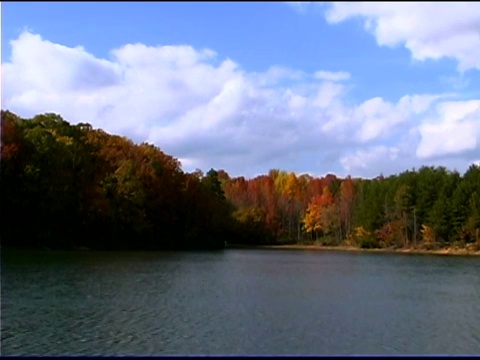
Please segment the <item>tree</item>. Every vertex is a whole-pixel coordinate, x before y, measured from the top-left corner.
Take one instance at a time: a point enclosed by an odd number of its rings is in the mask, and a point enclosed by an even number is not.
[[[313,198],[308,206],[304,220],[305,227],[306,231],[315,234],[315,239],[318,239],[318,232],[328,233],[331,229],[332,221],[333,206],[334,200],[332,195],[328,187],[325,187],[321,196],[317,196]]]
[[[220,181],[218,176],[218,172],[214,169],[210,169],[202,179],[202,184],[220,201],[225,201],[225,195]]]
[[[351,232],[354,205],[355,197],[353,180],[349,177],[348,177],[341,182],[339,196],[339,209],[341,225],[341,234],[344,234],[346,238]]]
[[[404,234],[404,247],[408,247],[409,241],[409,234],[408,232],[409,228],[408,219],[410,210],[413,206],[413,198],[411,188],[405,184],[401,184],[398,188],[395,194],[395,202],[396,212],[399,214],[402,221],[402,225]]]

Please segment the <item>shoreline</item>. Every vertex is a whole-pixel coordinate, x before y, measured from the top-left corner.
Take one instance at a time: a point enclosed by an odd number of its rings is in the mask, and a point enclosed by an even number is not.
[[[410,248],[384,248],[364,249],[352,246],[341,245],[337,246],[331,246],[311,244],[294,244],[272,245],[258,245],[236,244],[228,244],[223,248],[218,250],[240,249],[249,250],[288,250],[311,251],[336,251],[341,252],[374,253],[399,254],[416,255],[436,255],[459,256],[480,256],[480,250],[475,251],[471,249],[459,248],[443,248],[434,250],[430,250]],[[81,247],[73,249],[68,249],[32,248],[22,248],[6,247],[2,246],[0,252],[21,251],[32,252],[57,252],[55,251],[80,253],[103,252],[104,250],[97,250]],[[154,251],[148,250],[127,250],[126,252],[132,251],[149,252],[176,251],[183,251],[181,250],[175,250],[159,249]],[[125,250],[106,250],[107,252],[112,251],[117,251],[124,252]]]
[[[406,254],[437,255],[464,256],[480,256],[480,250],[476,251],[466,249],[450,248],[431,250],[408,248],[404,248],[394,249],[390,248],[366,249],[350,246],[332,246],[316,245],[312,244],[308,245],[298,244],[276,245],[247,245],[229,244],[225,249],[261,249],[284,250],[300,250],[323,251],[333,251],[354,252],[377,253]]]

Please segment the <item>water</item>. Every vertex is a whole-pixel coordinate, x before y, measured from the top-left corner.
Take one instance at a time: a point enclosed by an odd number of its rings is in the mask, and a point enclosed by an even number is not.
[[[2,254],[2,274],[1,351],[3,355],[260,355],[439,354],[480,354],[480,257],[460,257],[281,250],[250,250],[228,249],[216,252],[103,253],[91,252],[65,253],[30,253],[10,252]]]

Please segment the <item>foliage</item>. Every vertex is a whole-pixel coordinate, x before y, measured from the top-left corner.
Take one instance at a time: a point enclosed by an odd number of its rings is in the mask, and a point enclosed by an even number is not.
[[[204,176],[198,177],[182,172],[178,161],[150,144],[134,144],[128,139],[92,129],[88,124],[71,125],[56,114],[38,115],[31,119],[22,119],[8,111],[2,111],[1,175],[0,179],[2,244],[6,246],[43,247],[67,249],[84,246],[95,249],[151,249],[222,248],[235,229],[232,212],[225,198],[216,172],[212,170]]]
[[[200,170],[190,173],[183,172],[179,161],[151,144],[135,144],[127,138],[108,134],[85,123],[71,125],[56,114],[37,115],[31,119],[23,119],[8,111],[1,111],[1,147],[0,180],[2,244],[8,246],[67,248],[82,246],[98,249],[165,249],[222,248],[225,243],[266,244],[317,242],[332,245],[347,244],[365,248],[380,247],[414,247],[434,248],[440,246],[480,246],[480,167],[472,164],[463,176],[442,167],[423,167],[387,177],[381,176],[374,179],[341,179],[328,173],[324,178],[273,169],[267,174],[250,179],[229,176],[224,170],[211,169],[205,174]]]

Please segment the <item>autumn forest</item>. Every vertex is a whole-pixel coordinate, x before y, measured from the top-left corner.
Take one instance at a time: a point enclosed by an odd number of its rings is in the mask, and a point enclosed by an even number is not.
[[[255,178],[231,177],[223,170],[184,172],[178,160],[147,143],[136,144],[124,137],[109,134],[86,123],[72,125],[56,114],[37,115],[31,119],[23,119],[9,111],[1,111],[1,167],[0,171],[1,211],[1,243],[5,247],[64,249],[86,248],[100,250],[221,249],[227,243],[257,245],[295,244],[344,245],[366,248],[404,248],[435,249],[453,246],[480,250],[480,167],[472,164],[464,174],[441,167],[425,167],[405,171],[397,175],[372,179],[341,178],[331,175],[319,178],[275,169]]]

